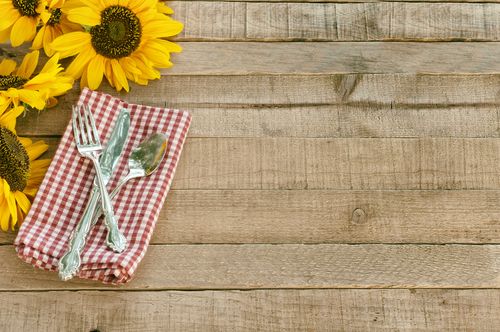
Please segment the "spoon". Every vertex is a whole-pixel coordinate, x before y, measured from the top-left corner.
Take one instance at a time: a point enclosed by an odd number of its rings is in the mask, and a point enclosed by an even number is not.
[[[153,174],[161,163],[166,153],[167,137],[162,133],[156,133],[141,141],[131,154],[128,161],[129,172],[127,176],[120,181],[120,182],[109,196],[112,200],[121,189],[129,180],[140,177],[145,177]],[[99,218],[103,212],[102,207],[99,206],[94,214],[93,219],[92,226],[96,224]]]

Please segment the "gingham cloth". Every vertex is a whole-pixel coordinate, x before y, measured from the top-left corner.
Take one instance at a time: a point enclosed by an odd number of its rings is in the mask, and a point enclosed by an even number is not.
[[[130,180],[113,200],[113,208],[119,223],[119,227],[128,240],[128,247],[123,253],[118,254],[106,249],[106,229],[102,217],[90,232],[82,257],[82,268],[78,277],[96,280],[106,283],[121,284],[129,282],[146,252],[161,209],[168,193],[187,133],[192,116],[185,111],[134,105],[109,95],[84,89],[79,98],[77,105],[88,104],[92,110],[101,142],[105,146],[122,107],[129,109],[131,114],[130,128],[125,147],[117,167],[107,187],[108,191],[116,186],[120,180],[128,174],[128,157],[139,143],[153,133],[163,132],[168,138],[166,155],[157,172],[148,177]],[[74,143],[72,127],[70,121],[59,144],[57,150],[30,210],[20,229],[14,244],[20,258],[38,268],[51,271],[56,271],[58,260],[67,250],[70,235],[82,215],[87,203],[95,174],[93,164],[89,159],[79,156]]]

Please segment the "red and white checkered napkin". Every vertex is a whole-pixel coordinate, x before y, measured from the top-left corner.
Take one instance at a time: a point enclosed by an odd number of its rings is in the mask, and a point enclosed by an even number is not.
[[[90,233],[82,257],[82,269],[78,277],[96,280],[106,283],[120,284],[129,282],[146,252],[161,209],[166,198],[187,133],[192,115],[184,111],[158,108],[130,104],[109,95],[84,89],[79,97],[78,105],[85,103],[90,104],[103,146],[107,143],[122,106],[129,109],[131,114],[130,128],[125,147],[117,167],[108,186],[108,190],[114,188],[122,178],[128,174],[128,157],[139,143],[153,133],[162,132],[168,137],[167,153],[157,172],[148,177],[130,180],[113,200],[114,211],[119,223],[119,227],[127,238],[129,243],[127,248],[121,255],[106,249],[106,229],[102,217]],[[52,271],[56,271],[58,260],[67,251],[69,238],[84,211],[90,192],[95,173],[92,163],[89,159],[80,157],[74,143],[71,121],[67,127],[29,213],[22,225],[14,244],[20,258],[38,268]]]

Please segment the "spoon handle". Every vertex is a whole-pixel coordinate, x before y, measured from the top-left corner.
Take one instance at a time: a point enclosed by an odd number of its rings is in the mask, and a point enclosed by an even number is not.
[[[109,196],[110,200],[112,200],[126,183],[133,178],[129,174],[122,180],[120,182],[112,192]],[[96,224],[99,218],[103,213],[103,210],[101,205],[99,205],[95,210],[92,220],[92,227]]]

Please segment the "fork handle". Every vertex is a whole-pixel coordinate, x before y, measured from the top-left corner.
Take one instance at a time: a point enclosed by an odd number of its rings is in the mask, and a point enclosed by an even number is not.
[[[108,193],[106,189],[106,183],[104,182],[98,158],[92,158],[96,170],[98,183],[101,195],[102,207],[105,217],[105,224],[108,231],[106,239],[107,245],[115,252],[120,253],[124,251],[127,245],[127,241],[126,238],[118,228],[118,223],[113,211],[110,198]]]
[[[99,187],[95,186],[92,189],[90,198],[80,221],[71,234],[68,246],[68,250],[64,256],[59,259],[57,268],[60,278],[64,281],[70,280],[80,271],[81,260],[80,256],[85,246],[87,237],[91,227],[91,223],[93,215],[100,197]]]

